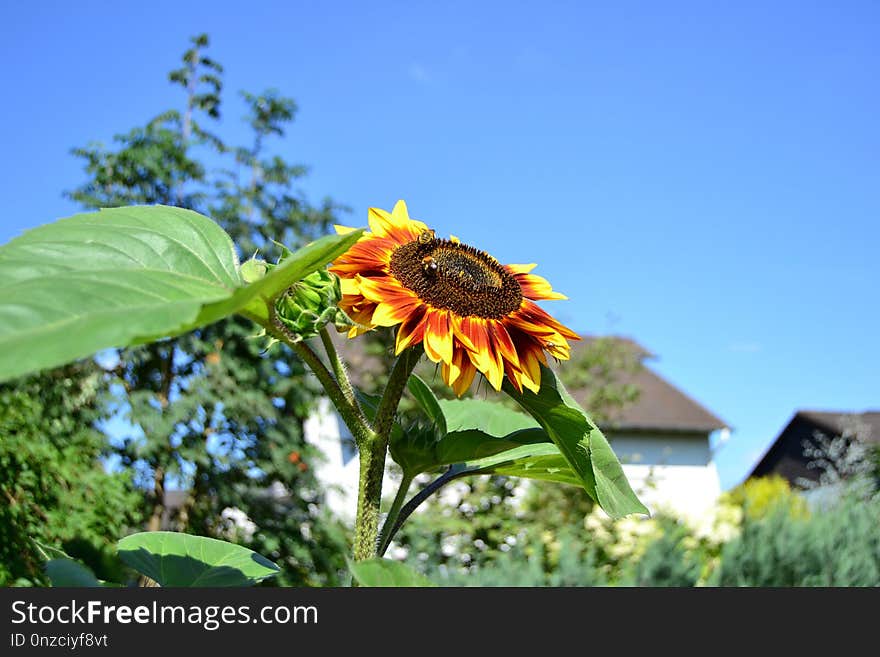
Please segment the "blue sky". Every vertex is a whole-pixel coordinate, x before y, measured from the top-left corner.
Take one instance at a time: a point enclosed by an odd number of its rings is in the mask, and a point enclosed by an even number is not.
[[[276,87],[301,105],[298,120],[277,152],[313,168],[301,187],[313,201],[329,195],[353,208],[347,223],[363,224],[368,206],[391,207],[397,198],[406,198],[412,215],[491,252],[503,262],[539,262],[538,270],[571,298],[547,307],[580,332],[629,334],[659,356],[652,366],[732,425],[733,437],[716,455],[724,486],[738,483],[798,407],[854,411],[880,407],[880,359],[878,355],[880,210],[880,5],[872,2],[689,2],[507,2],[250,3],[199,2],[99,3],[5,3],[0,11],[3,105],[0,241],[78,209],[60,194],[85,179],[69,148],[125,131],[182,100],[165,79],[193,33],[210,33],[213,57],[224,63],[227,98],[220,130],[229,141],[245,138],[235,91]]]

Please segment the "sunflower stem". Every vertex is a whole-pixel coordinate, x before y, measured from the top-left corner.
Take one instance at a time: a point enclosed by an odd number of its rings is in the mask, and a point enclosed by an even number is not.
[[[352,406],[362,413],[359,403],[350,379],[349,379],[345,364],[339,356],[335,346],[325,326],[320,330],[320,336],[329,361],[338,385]]]
[[[372,438],[374,433],[359,406],[351,402],[337,381],[311,347],[294,334],[280,321],[273,306],[270,310],[270,320],[268,324],[262,324],[271,335],[291,348],[306,364],[316,376],[358,444],[365,443]]]
[[[395,497],[383,524],[378,541],[377,552],[377,556],[382,557],[386,551],[391,541],[391,531],[395,524],[405,500],[408,491],[414,477],[404,472]]]
[[[422,345],[418,344],[406,349],[398,358],[393,367],[377,409],[373,425],[375,433],[379,436],[384,436],[387,443],[399,403],[410,376],[413,370],[424,352]]]
[[[355,523],[355,532],[353,556],[355,561],[365,560],[377,556],[379,516],[388,442],[397,408],[409,377],[423,352],[420,344],[404,351],[394,365],[375,416],[372,435],[365,441],[359,445],[360,465],[359,490]]]
[[[415,510],[433,494],[445,485],[467,473],[465,468],[459,464],[451,466],[441,475],[412,497],[398,512],[392,524],[386,521],[386,526],[383,527],[384,547],[380,546],[378,557],[382,556],[398,531]]]

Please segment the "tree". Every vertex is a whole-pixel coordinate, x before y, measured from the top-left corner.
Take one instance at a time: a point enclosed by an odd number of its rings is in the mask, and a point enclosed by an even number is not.
[[[61,549],[87,563],[103,578],[116,575],[111,547],[116,537],[140,523],[138,496],[127,472],[107,473],[100,460],[107,442],[95,425],[103,415],[106,390],[101,370],[90,360],[0,384],[0,515],[0,586],[45,582],[42,567],[44,556],[38,543]]]
[[[255,337],[253,325],[242,319],[228,319],[178,338],[122,351],[112,372],[120,385],[122,411],[132,427],[117,450],[123,464],[137,473],[137,480],[147,488],[148,529],[157,530],[167,516],[165,489],[173,486],[191,493],[172,519],[175,529],[211,535],[230,535],[285,565],[286,584],[333,582],[342,564],[339,533],[320,511],[321,492],[309,464],[321,457],[305,443],[302,428],[317,393],[299,360],[285,347],[278,345],[265,354],[267,341]],[[204,126],[220,117],[223,67],[205,54],[209,37],[200,35],[183,55],[182,67],[171,72],[168,79],[184,89],[184,111],[166,110],[142,126],[115,137],[114,149],[97,144],[72,151],[84,161],[88,180],[68,195],[88,208],[159,203],[191,208],[213,217],[234,239],[244,256],[258,249],[269,259],[279,255],[269,236],[294,249],[327,229],[341,208],[328,199],[315,208],[293,187],[307,171],[267,152],[268,139],[282,136],[295,115],[296,103],[272,90],[258,95],[243,93],[254,141],[246,146],[229,146]],[[257,529],[242,532],[228,519],[244,512]]]

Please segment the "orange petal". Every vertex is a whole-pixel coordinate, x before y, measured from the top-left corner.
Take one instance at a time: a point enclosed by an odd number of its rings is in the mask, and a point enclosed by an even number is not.
[[[449,386],[453,386],[454,382],[458,379],[462,371],[462,365],[466,357],[464,349],[459,346],[454,350],[453,357],[450,363],[443,363],[441,367],[441,372],[444,380]]]
[[[429,309],[427,313],[427,322],[424,340],[425,352],[433,362],[451,362],[453,354],[453,334],[449,322],[449,312],[445,310]]]
[[[539,391],[540,387],[541,374],[540,365],[543,354],[538,350],[526,349],[521,355],[520,365],[521,364],[520,370],[522,373],[522,385],[536,393]]]
[[[417,299],[416,295],[402,286],[394,278],[387,276],[371,277],[363,276],[359,278],[360,293],[366,298],[377,303],[396,299],[400,297],[406,297]]]
[[[487,323],[492,333],[493,343],[503,358],[510,362],[516,367],[519,363],[516,348],[508,332],[502,323],[498,321],[491,321]]]
[[[450,316],[452,327],[456,337],[465,348],[471,351],[476,351],[478,348],[475,341],[475,331],[479,330],[485,333],[485,327],[479,325],[477,318],[467,317],[461,317],[453,313]]]
[[[358,275],[353,278],[340,278],[340,287],[343,295],[352,295],[359,294]]]
[[[456,396],[461,397],[470,387],[476,374],[476,369],[469,359],[464,358],[462,362],[461,373],[455,381],[452,387]]]
[[[393,222],[390,213],[382,209],[371,207],[368,211],[368,220],[370,228],[373,234],[380,237],[388,237],[390,230],[393,226]]]
[[[510,264],[504,265],[505,269],[511,274],[515,276],[521,274],[526,274],[534,269],[537,265],[535,262],[530,264]]]
[[[468,352],[471,361],[478,370],[483,373],[494,389],[499,390],[503,381],[504,371],[502,358],[495,347],[487,325],[486,320],[471,318],[476,321],[478,327],[473,333],[476,350]]]
[[[522,393],[522,386],[521,379],[522,375],[520,371],[509,363],[505,363],[505,372],[510,382],[519,393]]]
[[[387,327],[394,326],[402,322],[411,314],[415,307],[422,305],[422,302],[417,298],[406,296],[398,296],[393,299],[384,301],[378,304],[372,316],[372,324]]]
[[[581,338],[578,334],[563,325],[536,304],[524,299],[523,306],[531,316],[536,318],[537,320],[554,329],[561,335],[566,338],[574,340],[580,340]]]
[[[398,329],[396,339],[395,355],[399,354],[405,349],[411,345],[423,341],[426,323],[426,306],[421,306],[414,310]]]
[[[562,300],[569,298],[561,293],[553,291],[550,283],[545,278],[531,274],[522,274],[515,277],[519,283],[522,290],[522,294],[529,299]]]

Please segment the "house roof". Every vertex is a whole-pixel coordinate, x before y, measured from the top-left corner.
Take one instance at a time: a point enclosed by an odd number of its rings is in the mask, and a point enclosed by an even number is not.
[[[832,435],[841,435],[853,431],[862,441],[875,443],[880,441],[880,411],[872,410],[857,413],[853,412],[831,411],[801,410],[795,415],[808,419]]]
[[[607,428],[619,431],[649,431],[708,433],[718,429],[727,428],[727,424],[686,393],[660,376],[643,362],[647,359],[653,359],[654,355],[637,342],[629,338],[614,335],[613,339],[631,349],[644,365],[634,374],[622,375],[618,381],[635,385],[639,391],[637,400],[612,414]],[[364,372],[374,371],[381,366],[379,358],[363,353],[363,341],[350,341],[335,336],[334,340],[349,364],[352,375],[356,381]],[[573,356],[597,338],[583,335],[584,341],[573,343]],[[583,404],[588,397],[588,390],[570,389],[570,393],[578,401]]]
[[[643,361],[657,357],[631,338],[613,336],[614,340],[631,350],[643,363],[637,371],[620,376],[617,382],[632,384],[638,389],[639,393],[635,401],[610,414],[608,428],[619,431],[638,431],[657,430],[671,432],[693,432],[706,433],[729,427],[726,423],[686,393],[659,375]],[[573,345],[572,354],[574,358],[578,352],[592,343],[597,338],[583,335],[583,340]],[[588,397],[588,390],[571,389],[572,396],[586,407],[585,401]]]
[[[817,469],[808,467],[808,459],[804,452],[804,441],[814,441],[814,432],[819,431],[831,437],[849,434],[854,435],[863,441],[875,443],[880,442],[880,411],[872,410],[863,412],[798,410],[770,445],[753,468],[748,477],[766,476],[774,473],[783,476],[796,486],[801,479],[819,480],[819,473]]]

